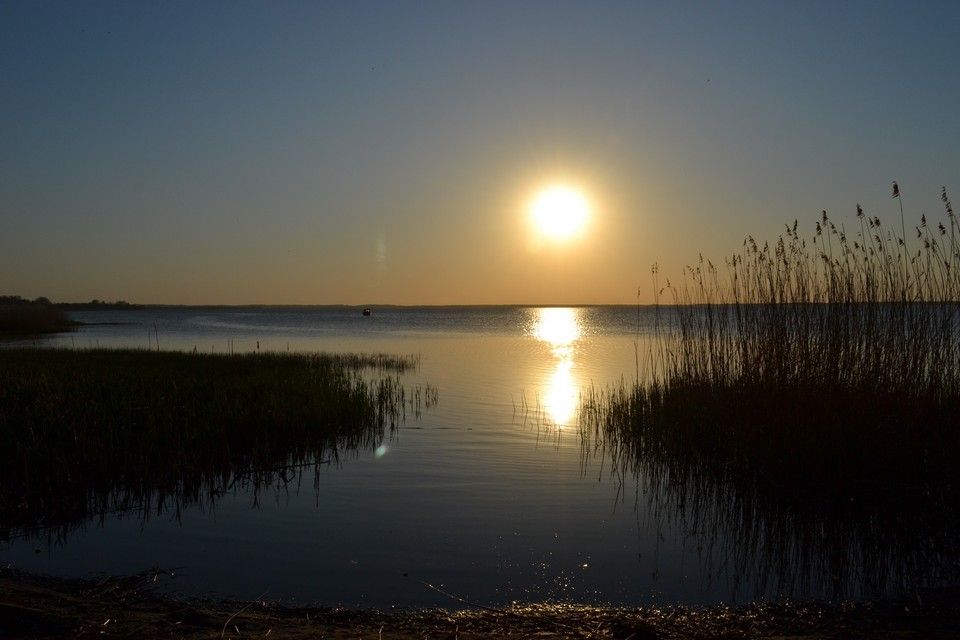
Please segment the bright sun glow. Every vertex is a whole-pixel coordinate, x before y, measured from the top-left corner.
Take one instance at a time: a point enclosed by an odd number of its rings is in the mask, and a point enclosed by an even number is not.
[[[545,237],[556,240],[567,240],[577,237],[582,231],[590,216],[590,204],[582,192],[574,188],[554,185],[541,191],[533,199],[530,206],[530,215],[537,230]]]

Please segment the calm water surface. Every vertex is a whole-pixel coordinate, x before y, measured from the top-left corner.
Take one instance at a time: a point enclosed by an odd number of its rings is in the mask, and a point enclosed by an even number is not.
[[[43,344],[73,347],[135,347],[222,352],[279,351],[347,351],[421,355],[420,369],[402,379],[411,386],[430,384],[438,390],[439,402],[418,417],[412,415],[374,451],[361,451],[284,486],[256,492],[244,490],[178,514],[111,516],[90,523],[60,542],[25,538],[0,543],[0,562],[56,575],[123,574],[155,567],[177,571],[170,588],[193,595],[344,605],[349,607],[460,606],[440,590],[473,602],[499,606],[515,601],[556,601],[641,606],[675,603],[708,604],[753,598],[760,592],[742,575],[727,575],[723,566],[704,556],[702,534],[648,513],[635,481],[612,471],[602,456],[585,455],[576,412],[582,391],[636,378],[638,347],[649,333],[652,315],[632,307],[558,308],[379,308],[366,318],[355,308],[151,308],[138,310],[74,312],[74,318],[90,324],[75,333],[51,338]]]

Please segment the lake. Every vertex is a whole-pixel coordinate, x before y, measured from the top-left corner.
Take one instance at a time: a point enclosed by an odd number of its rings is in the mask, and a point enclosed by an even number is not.
[[[373,450],[355,452],[258,491],[246,486],[181,512],[103,514],[60,538],[43,531],[0,540],[0,561],[30,571],[69,576],[135,573],[155,566],[177,574],[165,587],[188,595],[367,608],[482,605],[503,606],[515,602],[561,602],[622,606],[736,603],[762,598],[826,598],[836,594],[830,577],[804,566],[773,579],[763,563],[770,551],[737,548],[736,532],[701,526],[710,519],[681,517],[649,490],[649,485],[617,464],[580,427],[580,394],[637,380],[656,318],[651,308],[623,307],[565,308],[483,307],[376,307],[368,317],[353,307],[152,307],[128,310],[73,311],[72,318],[87,323],[76,332],[39,339],[39,344],[71,348],[126,347],[212,352],[321,351],[419,355],[420,368],[401,377],[409,388],[429,385],[437,391],[437,404],[412,413]]]

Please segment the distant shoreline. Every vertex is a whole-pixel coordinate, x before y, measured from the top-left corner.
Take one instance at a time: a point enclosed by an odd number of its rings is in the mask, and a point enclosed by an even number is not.
[[[146,308],[146,305],[126,303],[102,303],[98,302],[70,303],[61,302],[59,303],[52,303],[55,307],[67,310],[137,310]]]
[[[636,304],[520,304],[516,303],[502,304],[413,304],[409,305],[399,304],[267,304],[263,303],[241,304],[171,304],[161,303],[127,304],[117,305],[110,303],[101,304],[83,303],[54,303],[56,306],[72,310],[133,310],[156,309],[343,309],[347,310],[378,309],[488,309],[563,308],[637,308]],[[653,307],[657,305],[645,304],[640,307]]]

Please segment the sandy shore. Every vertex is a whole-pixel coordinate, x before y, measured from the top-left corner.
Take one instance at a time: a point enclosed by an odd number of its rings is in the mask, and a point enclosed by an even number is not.
[[[0,638],[292,638],[396,640],[536,638],[542,640],[558,638],[611,638],[615,640],[764,638],[769,639],[829,638],[862,639],[899,638],[960,639],[960,591],[926,593],[906,601],[857,605],[801,604],[753,605],[740,608],[611,609],[565,605],[533,605],[503,609],[391,611],[360,611],[306,607],[290,608],[267,602],[223,602],[174,597],[153,592],[150,573],[90,581],[66,580],[25,574],[9,568],[0,568]]]

